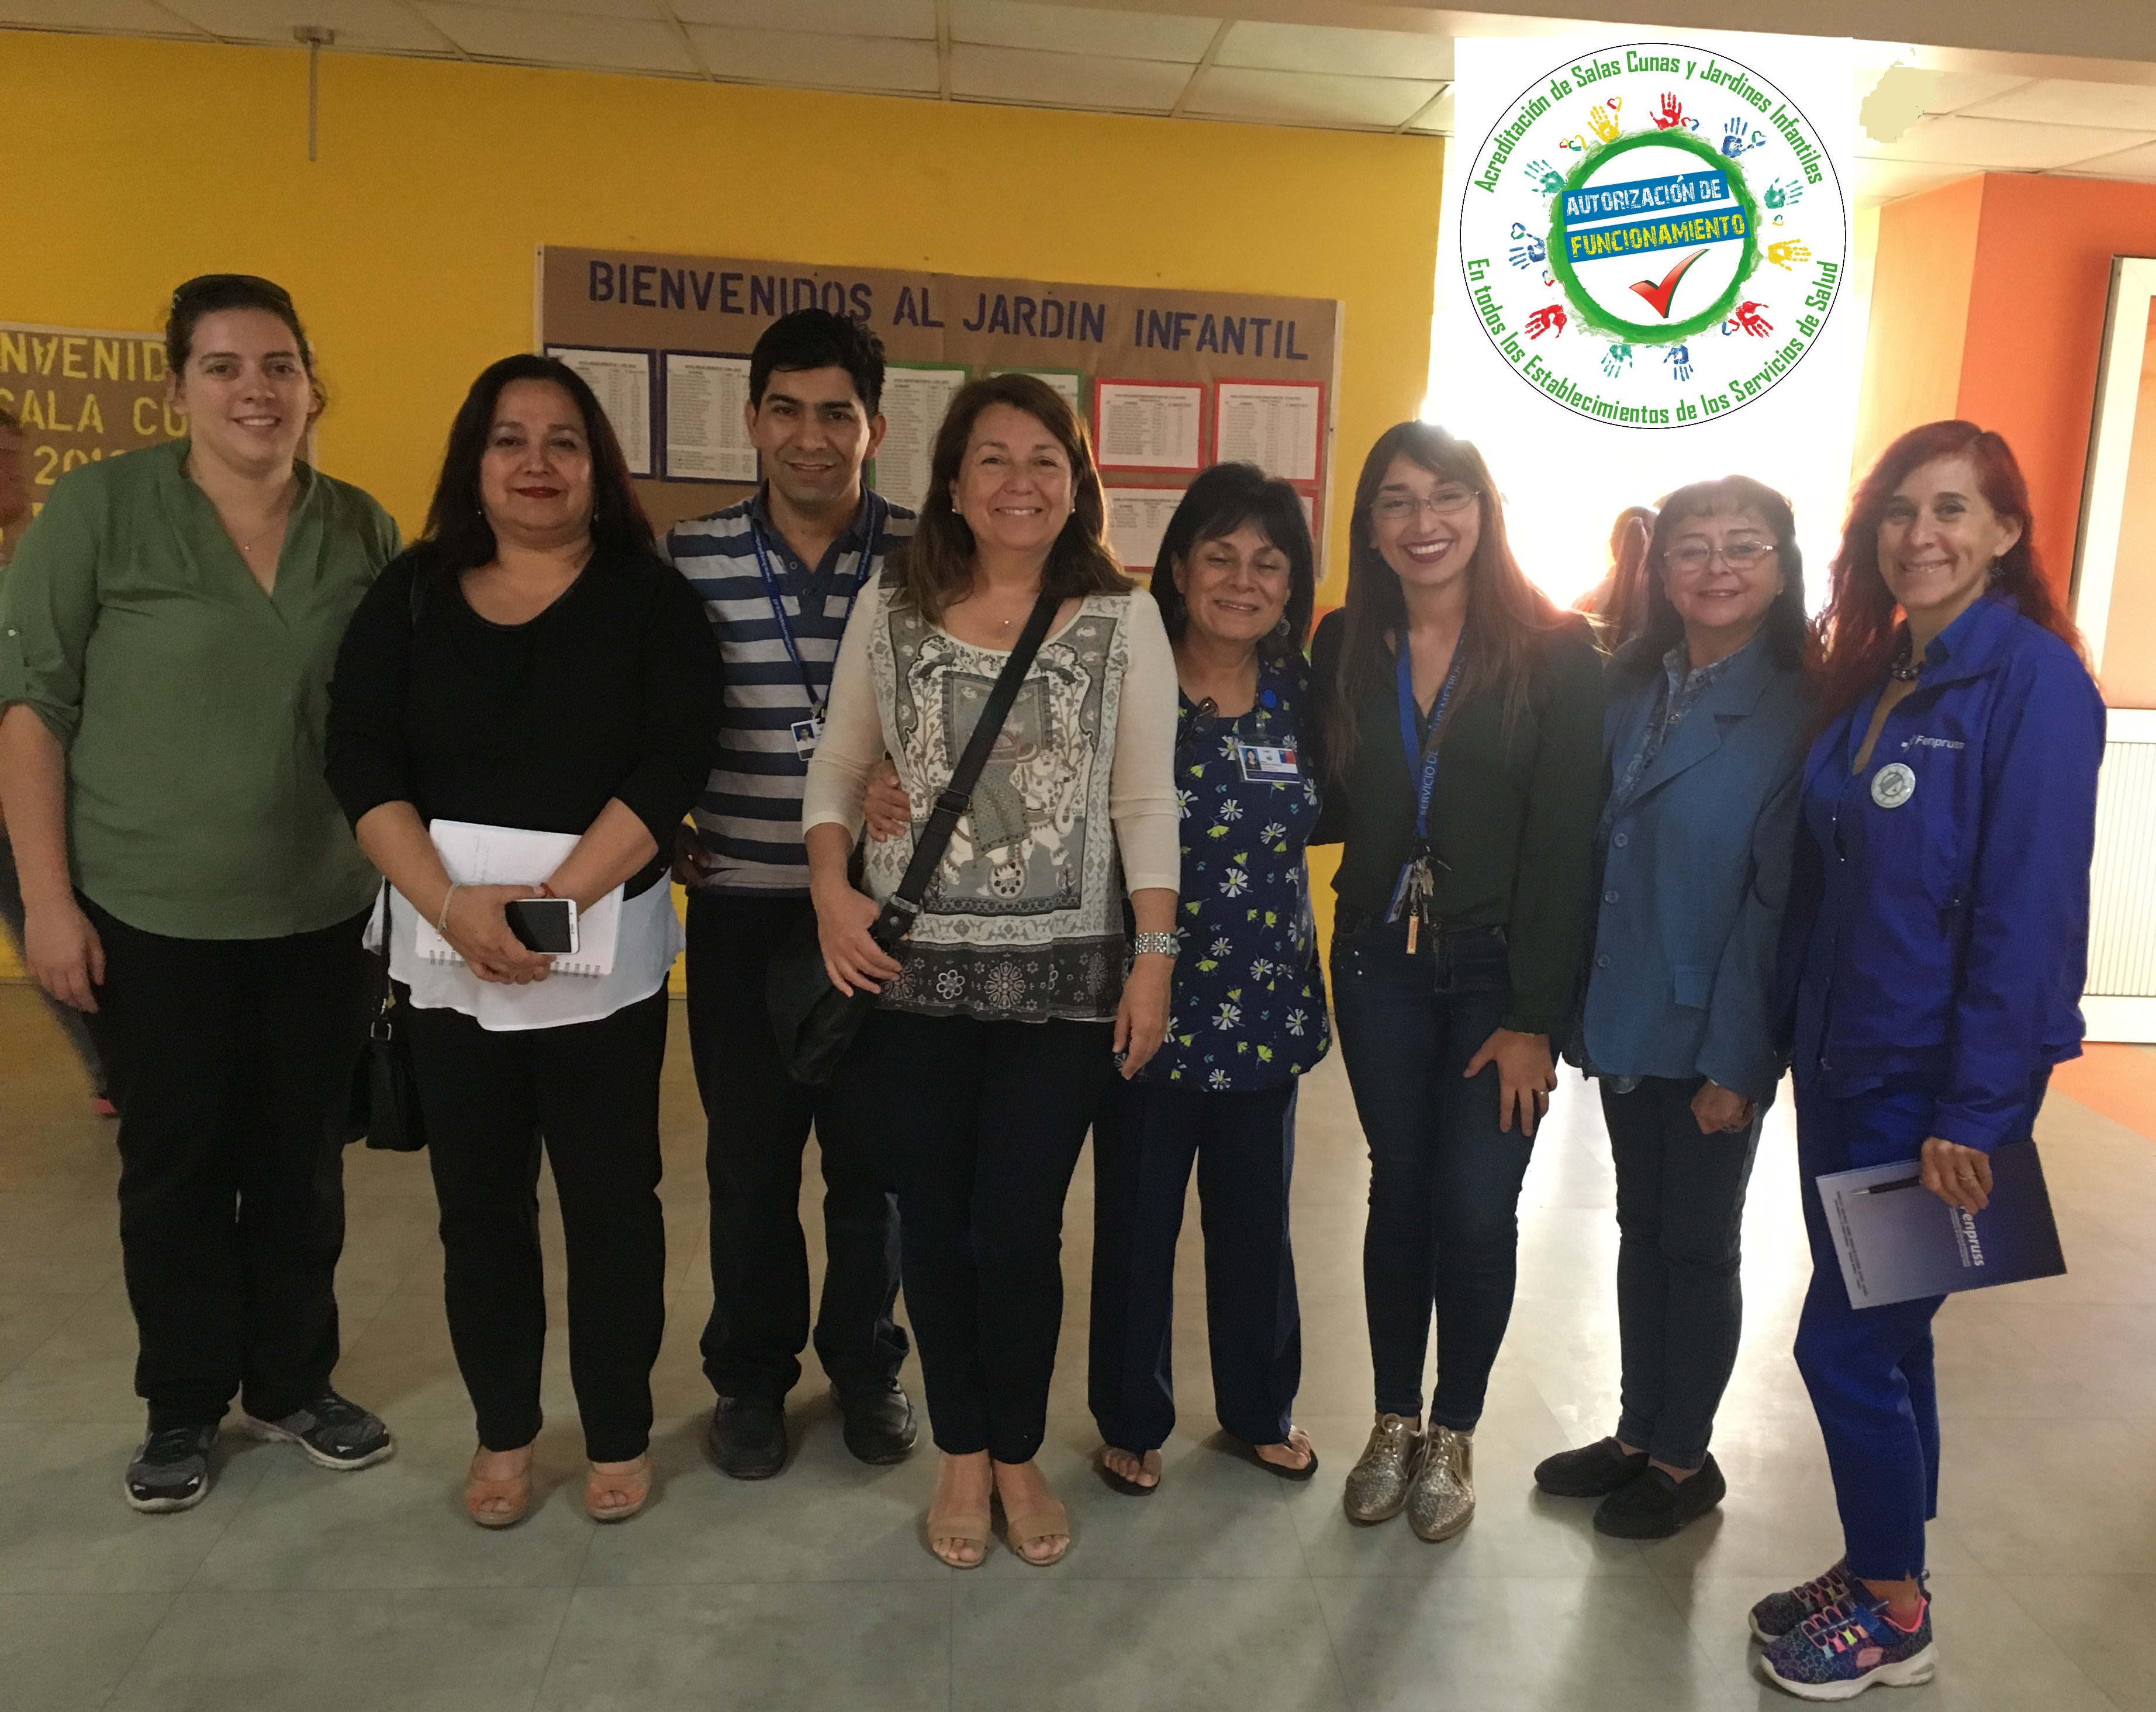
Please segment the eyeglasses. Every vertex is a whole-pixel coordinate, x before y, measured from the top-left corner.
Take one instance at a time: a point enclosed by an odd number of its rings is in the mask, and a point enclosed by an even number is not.
[[[1441,488],[1426,499],[1408,495],[1392,494],[1381,496],[1373,501],[1371,510],[1373,519],[1390,522],[1406,521],[1426,512],[1440,518],[1458,516],[1475,506],[1481,496],[1480,491],[1458,486],[1450,486]]]
[[[1773,542],[1740,540],[1725,543],[1718,548],[1692,543],[1670,550],[1665,556],[1665,562],[1671,569],[1690,576],[1704,572],[1717,555],[1730,570],[1742,573],[1755,568],[1775,553]]]

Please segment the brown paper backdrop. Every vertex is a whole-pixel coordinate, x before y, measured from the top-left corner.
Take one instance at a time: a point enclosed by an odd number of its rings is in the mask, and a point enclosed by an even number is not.
[[[185,419],[163,408],[165,356],[162,337],[156,335],[0,323],[0,404],[22,419],[25,440],[25,476],[34,506],[40,509],[59,476],[77,466],[184,435]]]
[[[881,339],[892,364],[961,364],[974,377],[1002,368],[1075,371],[1091,427],[1096,379],[1196,383],[1203,387],[1200,461],[1217,456],[1216,384],[1221,381],[1297,382],[1322,386],[1317,474],[1296,486],[1313,501],[1322,532],[1331,474],[1342,306],[1332,300],[1078,284],[745,259],[548,247],[540,249],[538,321],[540,345],[651,352],[653,477],[636,484],[654,522],[661,527],[738,501],[752,490],[742,483],[665,479],[663,352],[744,357],[777,315],[813,303],[865,320]],[[1118,470],[1104,475],[1111,487],[1183,486],[1188,474]]]

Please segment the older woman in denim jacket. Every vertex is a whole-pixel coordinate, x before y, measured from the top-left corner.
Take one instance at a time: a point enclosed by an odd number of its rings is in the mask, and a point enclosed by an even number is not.
[[[1733,1366],[1741,1329],[1740,1225],[1762,1116],[1780,1074],[1771,1019],[1778,932],[1787,892],[1810,678],[1801,563],[1788,501],[1756,480],[1736,476],[1682,488],[1663,502],[1650,550],[1645,629],[1614,657],[1604,737],[1614,783],[1598,827],[1599,915],[1575,1058],[1598,1077],[1616,1169],[1622,1392],[1615,1435],[1548,1459],[1535,1470],[1538,1486],[1558,1495],[1603,1497],[1594,1521],[1599,1532],[1627,1538],[1666,1537],[1721,1501],[1726,1483],[1707,1447],[1716,1410]]]

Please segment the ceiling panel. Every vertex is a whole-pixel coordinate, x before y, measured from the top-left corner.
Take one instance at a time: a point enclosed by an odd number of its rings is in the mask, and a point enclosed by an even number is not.
[[[1938,163],[1980,163],[1992,170],[2041,171],[2130,148],[2144,139],[2135,132],[1952,116],[1921,120],[1891,146],[1860,138],[1857,152],[1862,157]]]
[[[1194,65],[1202,57],[1217,30],[1216,20],[1098,8],[1029,3],[1024,0],[952,0],[952,39],[957,43],[1126,59],[1155,59]]]
[[[293,28],[299,24],[318,24],[334,29],[339,49],[450,53],[442,35],[398,0],[166,0],[168,9],[222,39],[294,45]]]
[[[1191,79],[1190,66],[1154,59],[1117,59],[957,44],[952,49],[952,95],[971,100],[1164,113],[1171,110]]]
[[[1442,96],[1409,121],[1407,128],[1412,133],[1451,136],[1455,130],[1456,101],[1455,89],[1448,85]]]
[[[1993,99],[2029,83],[2030,80],[2019,75],[1985,73],[1937,72],[1932,93],[1924,104],[1925,113],[1938,115],[1954,112]]]
[[[1216,64],[1200,77],[1183,110],[1193,115],[1284,124],[1389,127],[1402,124],[1444,88],[1440,81],[1346,76],[1219,67]]]
[[[684,22],[780,33],[804,33],[855,37],[891,37],[932,42],[937,33],[934,0],[674,0],[673,10]]]
[[[1965,109],[1969,116],[2065,125],[2156,131],[2156,87],[2050,80],[2032,82]]]
[[[698,71],[675,31],[668,24],[635,18],[601,18],[450,3],[449,0],[414,0],[419,9],[470,54],[483,57],[604,69],[642,70],[695,75]]]
[[[1968,164],[1942,164],[1861,158],[1856,164],[1854,199],[1860,208],[1934,188],[1986,171],[1983,167]]]
[[[545,13],[565,13],[590,17],[619,17],[664,20],[666,15],[660,0],[467,0],[469,3],[500,10]]]
[[[2122,153],[2096,158],[2078,163],[2070,170],[2072,176],[2102,177],[2156,181],[2156,142],[2150,142]]]
[[[934,93],[940,82],[932,42],[691,25],[689,33],[713,76],[795,86],[907,93]]]
[[[1449,81],[1454,75],[1453,43],[1445,36],[1301,24],[1238,21],[1231,29],[1214,63],[1222,66],[1294,72]]]
[[[0,26],[18,25],[90,30],[147,36],[186,36],[193,33],[187,21],[149,0],[0,0]]]

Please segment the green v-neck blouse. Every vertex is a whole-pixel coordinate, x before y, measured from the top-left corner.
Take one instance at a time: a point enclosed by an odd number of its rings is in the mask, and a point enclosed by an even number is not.
[[[24,702],[38,714],[66,750],[71,861],[78,887],[123,923],[155,934],[194,939],[260,939],[321,929],[363,910],[380,882],[357,846],[324,778],[327,684],[342,635],[360,599],[399,545],[396,524],[368,494],[303,465],[272,593],[264,593],[183,466],[183,440],[81,467],[59,480],[0,583],[0,707]]]

